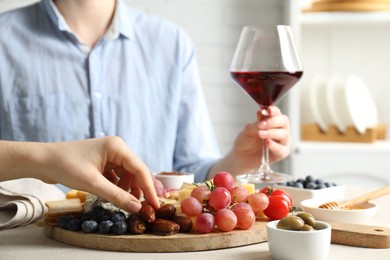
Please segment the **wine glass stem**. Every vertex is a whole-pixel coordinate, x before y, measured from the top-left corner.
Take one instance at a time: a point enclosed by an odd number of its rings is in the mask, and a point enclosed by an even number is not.
[[[262,179],[265,180],[269,180],[270,178],[270,174],[273,172],[270,166],[269,161],[269,152],[268,148],[266,144],[266,140],[263,140],[262,143],[262,158],[261,165],[258,171],[262,176]],[[264,120],[269,116],[267,108],[261,108],[261,113],[263,117],[262,120]]]

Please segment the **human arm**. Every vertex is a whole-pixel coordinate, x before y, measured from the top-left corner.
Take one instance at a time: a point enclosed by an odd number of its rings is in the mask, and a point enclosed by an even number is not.
[[[290,147],[290,133],[289,120],[287,116],[281,113],[280,109],[272,105],[269,109],[269,116],[266,120],[261,116],[260,112],[257,113],[258,120],[252,123],[247,124],[237,137],[231,150],[222,158],[215,163],[210,169],[208,177],[211,179],[218,171],[228,171],[234,175],[245,173],[252,172],[260,166],[262,150],[261,142],[264,141],[269,149],[270,161],[272,163],[284,159],[289,155]]]
[[[145,199],[155,207],[159,208],[159,203],[148,168],[129,148],[119,137],[105,137],[96,139],[90,139],[81,141],[50,143],[22,142],[0,141],[0,181],[23,178],[36,178],[48,183],[60,183],[71,188],[86,191],[100,196],[125,210],[133,213],[139,211],[141,207],[139,199],[143,191]]]

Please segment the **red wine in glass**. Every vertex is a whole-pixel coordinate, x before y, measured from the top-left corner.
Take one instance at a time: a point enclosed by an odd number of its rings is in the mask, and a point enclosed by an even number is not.
[[[266,108],[274,104],[299,80],[303,73],[302,71],[295,72],[291,73],[290,72],[272,71],[258,72],[260,71],[252,71],[248,72],[231,72],[232,77],[251,97],[260,107]]]
[[[303,69],[293,40],[291,27],[287,25],[264,25],[260,26],[245,26],[242,31],[230,66],[230,72],[233,79],[260,107],[260,113],[259,120],[265,120],[269,116],[268,111],[269,106],[273,105],[293,87],[303,74]],[[236,177],[239,181],[267,185],[275,183],[284,182],[292,178],[286,174],[274,172],[270,167],[269,158],[269,152],[265,141],[262,142],[261,164],[259,168],[253,172],[242,173]]]

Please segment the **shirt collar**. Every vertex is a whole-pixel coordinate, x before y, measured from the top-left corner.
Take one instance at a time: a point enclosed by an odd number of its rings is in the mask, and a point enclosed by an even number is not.
[[[134,35],[132,18],[130,16],[126,11],[126,6],[122,0],[117,0],[117,4],[116,9],[113,20],[109,28],[106,33],[105,37],[111,40],[117,39],[121,35],[126,38],[131,39]],[[65,20],[53,2],[53,0],[43,0],[42,2],[44,10],[46,11],[49,17],[52,21],[58,28],[61,31],[65,31],[73,34],[70,28],[67,24]]]

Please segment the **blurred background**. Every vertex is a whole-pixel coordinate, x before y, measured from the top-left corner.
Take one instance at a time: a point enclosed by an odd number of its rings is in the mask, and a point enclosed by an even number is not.
[[[304,76],[300,81],[277,105],[290,117],[292,141],[291,154],[287,159],[274,165],[273,169],[291,174],[296,178],[309,175],[347,185],[356,184],[368,186],[382,186],[390,183],[390,143],[388,139],[390,120],[390,46],[390,1],[382,0],[319,0],[315,1],[307,0],[296,1],[284,0],[195,0],[125,0],[128,4],[145,11],[165,18],[179,25],[189,33],[196,45],[202,84],[216,133],[222,152],[226,153],[231,146],[235,137],[246,123],[255,120],[258,107],[230,78],[228,68],[242,27],[246,25],[271,24],[288,24],[292,26],[295,39],[299,48],[304,68]],[[0,0],[0,12],[37,2],[30,0]],[[329,110],[339,112],[344,118],[337,118],[349,129],[343,133],[337,128],[335,119],[329,115]],[[326,96],[335,77],[341,79],[333,96]],[[364,131],[360,133],[356,131],[356,124],[363,125]],[[320,129],[321,122],[326,125],[328,129]],[[351,76],[358,80],[352,81]]]

